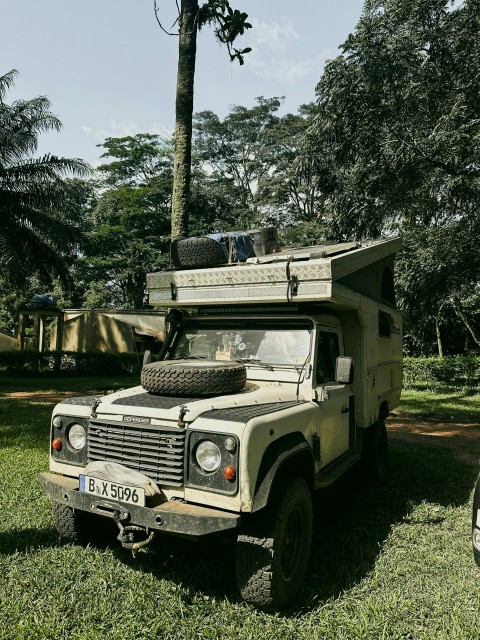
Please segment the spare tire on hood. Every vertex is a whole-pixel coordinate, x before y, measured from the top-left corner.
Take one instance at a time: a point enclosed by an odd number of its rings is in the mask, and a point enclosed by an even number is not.
[[[141,385],[147,391],[154,394],[182,396],[197,395],[208,395],[234,393],[242,390],[246,382],[246,368],[242,363],[231,361],[187,360],[170,360],[151,363],[144,366],[141,372]]]

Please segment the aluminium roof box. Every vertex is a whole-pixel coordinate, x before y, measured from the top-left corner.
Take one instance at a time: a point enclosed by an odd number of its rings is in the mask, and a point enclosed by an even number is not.
[[[146,275],[150,304],[157,307],[193,307],[206,304],[210,305],[279,304],[287,302],[306,302],[333,301],[335,297],[335,283],[346,286],[353,290],[376,299],[393,303],[393,267],[394,255],[401,247],[401,238],[391,238],[361,242],[352,242],[299,248],[250,259],[246,262],[224,266],[159,272]],[[391,285],[391,294],[386,291],[385,272],[392,274],[387,279]]]

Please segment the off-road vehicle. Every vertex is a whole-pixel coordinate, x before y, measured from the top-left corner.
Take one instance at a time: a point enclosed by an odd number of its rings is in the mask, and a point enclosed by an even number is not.
[[[402,382],[401,315],[395,308],[393,281],[394,254],[400,247],[400,239],[305,248],[252,258],[241,264],[154,273],[148,276],[150,303],[168,310],[169,331],[159,361],[144,364],[140,386],[101,397],[66,398],[54,408],[51,427],[50,472],[41,474],[41,481],[53,504],[54,521],[60,534],[70,540],[93,541],[115,522],[123,546],[135,550],[149,542],[157,532],[197,537],[231,531],[237,536],[236,559],[238,589],[244,599],[260,607],[279,608],[290,602],[299,591],[308,566],[313,527],[312,492],[327,486],[360,462],[360,472],[383,481],[387,472],[387,448],[386,415],[398,404]]]

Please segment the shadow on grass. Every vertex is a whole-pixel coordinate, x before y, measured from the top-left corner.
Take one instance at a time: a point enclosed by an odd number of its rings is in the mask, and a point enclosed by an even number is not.
[[[53,526],[52,527],[19,529],[15,528],[7,531],[0,532],[0,555],[10,555],[14,553],[23,553],[31,550],[33,551],[41,549],[50,548],[57,546],[59,539],[58,533]]]
[[[371,488],[356,484],[354,473],[347,475],[333,487],[316,498],[316,529],[312,550],[312,567],[303,596],[308,601],[317,603],[325,599],[336,596],[359,581],[373,568],[384,541],[388,538],[392,525],[409,521],[409,515],[415,506],[423,502],[443,506],[459,507],[468,503],[478,472],[477,466],[465,461],[451,449],[444,449],[396,440],[390,443],[390,474],[388,482],[383,486]],[[428,526],[438,524],[444,519],[440,518],[420,523]]]
[[[309,571],[301,594],[294,606],[281,614],[288,617],[305,613],[317,607],[325,600],[336,597],[362,580],[374,567],[384,541],[388,538],[392,525],[409,521],[409,517],[415,506],[424,502],[442,506],[462,506],[467,504],[477,475],[477,467],[465,461],[453,450],[423,446],[414,443],[395,440],[390,445],[391,472],[389,482],[381,487],[369,488],[361,483],[355,470],[345,476],[335,485],[315,496],[315,530]],[[235,538],[209,538],[196,543],[179,538],[159,535],[154,545],[134,558],[112,539],[110,550],[121,562],[135,570],[152,574],[159,579],[166,579],[182,586],[182,599],[186,604],[195,602],[199,596],[220,601],[226,598],[232,602],[240,602],[235,583]],[[56,546],[59,538],[53,528],[29,529],[0,533],[0,553],[4,554]],[[422,522],[425,526],[438,526],[442,521],[441,517],[434,520]]]
[[[455,456],[455,451],[423,446],[395,440],[390,446],[390,477],[388,483],[380,487],[367,487],[359,479],[358,472],[353,470],[332,487],[314,495],[315,528],[309,572],[300,597],[293,607],[282,615],[291,616],[306,612],[316,607],[323,601],[336,596],[357,583],[371,571],[393,524],[408,521],[412,508],[423,502],[447,506],[461,506],[467,504],[478,473],[477,467]],[[120,548],[115,553],[129,566],[178,583],[191,592],[193,598],[199,592],[210,598],[221,599],[226,597],[233,602],[240,602],[235,583],[235,546],[233,538],[220,540],[212,538],[196,543],[167,536],[159,536],[155,549],[134,559]],[[435,519],[421,524],[439,524],[443,519]]]

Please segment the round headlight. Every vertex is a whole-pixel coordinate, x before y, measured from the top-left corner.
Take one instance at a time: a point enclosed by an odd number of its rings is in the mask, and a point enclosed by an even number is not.
[[[199,465],[204,471],[209,472],[215,471],[219,468],[221,461],[221,454],[218,446],[214,442],[208,441],[202,441],[197,447],[195,453],[196,460]]]
[[[57,429],[61,428],[62,424],[62,420],[60,416],[55,416],[53,419],[53,423],[54,427],[59,428]]]
[[[80,450],[85,447],[86,441],[86,432],[83,426],[75,423],[69,428],[68,433],[68,440],[71,446],[76,450]]]

